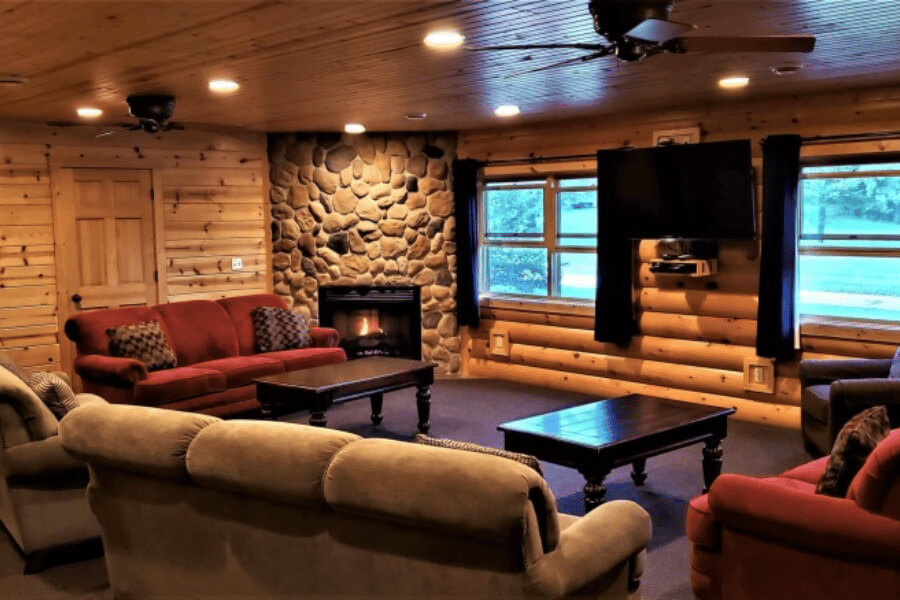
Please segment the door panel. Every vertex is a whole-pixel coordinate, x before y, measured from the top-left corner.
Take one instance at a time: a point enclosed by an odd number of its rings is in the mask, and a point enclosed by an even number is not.
[[[75,232],[75,237],[67,247],[65,254],[67,281],[62,308],[69,316],[81,310],[155,304],[158,300],[155,267],[154,222],[150,172],[145,170],[60,168],[62,179],[58,225]]]

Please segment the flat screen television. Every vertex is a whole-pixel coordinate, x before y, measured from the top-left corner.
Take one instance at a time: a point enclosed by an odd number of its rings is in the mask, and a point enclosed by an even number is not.
[[[600,218],[613,218],[615,229],[634,239],[674,238],[679,239],[746,239],[755,237],[756,221],[750,140],[661,146],[655,148],[606,150],[598,152],[598,185],[600,189]]]

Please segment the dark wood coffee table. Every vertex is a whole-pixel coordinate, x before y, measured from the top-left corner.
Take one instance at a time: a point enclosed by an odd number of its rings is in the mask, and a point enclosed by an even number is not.
[[[340,363],[315,367],[269,376],[254,380],[257,385],[257,397],[261,405],[261,411],[264,418],[274,419],[277,406],[284,405],[310,409],[310,425],[325,427],[327,423],[325,412],[334,402],[370,396],[372,412],[371,420],[374,425],[379,425],[382,421],[383,393],[414,386],[417,388],[416,398],[418,414],[418,430],[426,434],[430,426],[430,387],[434,380],[435,363],[407,359],[383,357],[369,357]]]
[[[645,395],[630,395],[572,407],[501,424],[498,429],[503,432],[506,450],[533,454],[539,459],[577,469],[586,479],[584,490],[586,511],[601,504],[607,491],[602,482],[612,469],[627,464],[633,464],[632,478],[637,485],[642,485],[647,477],[645,467],[647,458],[703,441],[702,462],[705,492],[721,472],[723,451],[721,443],[727,433],[727,419],[735,410],[674,401]]]

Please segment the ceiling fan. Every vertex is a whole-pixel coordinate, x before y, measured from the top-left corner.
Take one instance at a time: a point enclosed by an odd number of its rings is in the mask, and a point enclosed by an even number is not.
[[[131,94],[125,99],[129,110],[129,115],[135,118],[135,122],[114,123],[109,125],[131,131],[137,131],[142,130],[150,134],[174,130],[184,130],[184,125],[170,120],[173,115],[175,104],[174,96],[163,94]],[[81,126],[85,123],[66,121],[51,121],[47,125],[58,126]],[[109,129],[96,135],[95,137],[107,137],[116,133],[116,129]]]
[[[747,52],[811,52],[815,45],[815,36],[806,35],[736,36],[682,36],[687,33],[697,29],[694,25],[668,20],[675,0],[590,0],[588,6],[593,18],[594,30],[606,39],[608,43],[578,43],[522,44],[465,47],[471,51],[536,50],[545,49],[577,49],[587,51],[584,55],[526,71],[517,75],[550,69],[566,65],[584,62],[611,55],[621,60],[631,62],[662,53],[680,54],[689,52],[720,53]]]

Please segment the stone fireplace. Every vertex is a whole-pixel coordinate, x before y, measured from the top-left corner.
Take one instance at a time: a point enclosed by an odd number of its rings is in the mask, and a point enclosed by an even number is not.
[[[350,359],[372,356],[383,356],[407,358],[418,360],[422,357],[420,287],[412,285],[391,286],[324,286],[319,289],[319,320],[321,325],[337,329],[341,335],[341,344]]]
[[[319,286],[414,286],[419,289],[421,305],[420,338],[422,359],[437,361],[439,372],[457,372],[460,367],[460,342],[456,320],[456,256],[454,208],[450,182],[450,165],[456,153],[456,137],[449,133],[404,133],[349,135],[323,134],[273,134],[269,136],[274,291],[286,298],[295,310],[315,320],[320,318]]]

